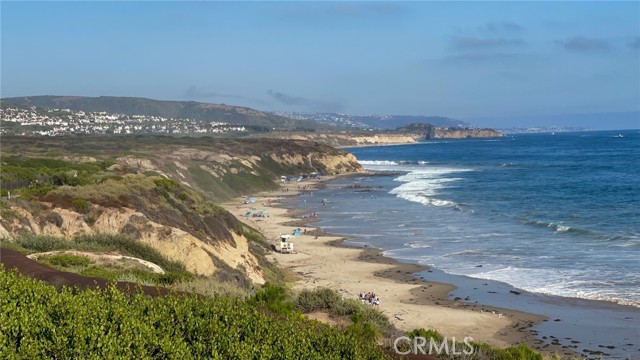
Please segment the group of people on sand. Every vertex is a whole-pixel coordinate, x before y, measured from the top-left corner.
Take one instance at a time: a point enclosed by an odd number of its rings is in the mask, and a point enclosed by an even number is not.
[[[359,295],[359,300],[366,304],[367,303],[371,305],[378,306],[380,305],[380,299],[372,292],[366,292],[368,293],[361,292]]]

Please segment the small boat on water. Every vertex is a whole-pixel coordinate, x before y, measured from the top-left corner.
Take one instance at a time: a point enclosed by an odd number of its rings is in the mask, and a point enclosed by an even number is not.
[[[623,138],[624,136],[623,135],[619,133],[619,134],[614,137],[620,138]]]

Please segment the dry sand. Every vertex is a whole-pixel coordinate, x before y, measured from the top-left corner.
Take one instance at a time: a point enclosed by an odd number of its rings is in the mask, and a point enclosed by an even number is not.
[[[357,298],[360,292],[374,291],[382,303],[379,307],[398,329],[407,331],[417,328],[436,329],[445,336],[460,339],[470,336],[476,341],[489,343],[499,346],[506,346],[525,342],[537,348],[539,344],[528,331],[530,327],[545,317],[521,312],[449,300],[446,295],[455,287],[445,284],[425,281],[415,278],[412,273],[426,269],[418,265],[402,264],[384,256],[376,249],[349,248],[340,245],[343,238],[323,233],[302,220],[303,211],[284,208],[281,202],[287,197],[299,194],[298,185],[317,186],[316,182],[282,184],[282,190],[254,195],[257,203],[243,204],[244,197],[223,205],[233,214],[262,232],[274,245],[279,246],[279,234],[290,234],[298,226],[308,233],[292,238],[296,254],[273,253],[272,260],[299,275],[293,285],[293,290],[312,289],[318,287],[328,287],[337,291],[345,298]],[[269,217],[244,217],[248,210],[268,210]]]

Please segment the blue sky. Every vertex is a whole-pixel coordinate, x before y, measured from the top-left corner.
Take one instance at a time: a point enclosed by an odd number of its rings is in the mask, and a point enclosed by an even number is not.
[[[1,1],[1,96],[5,97],[36,95],[136,96],[170,100],[191,100],[247,106],[263,110],[440,115],[491,123],[491,119],[521,119],[548,115],[640,111],[640,2],[21,2]]]

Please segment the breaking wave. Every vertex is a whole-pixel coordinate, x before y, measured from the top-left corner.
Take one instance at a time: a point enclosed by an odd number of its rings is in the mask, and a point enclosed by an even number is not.
[[[583,270],[524,268],[508,266],[500,269],[468,275],[478,278],[503,282],[530,292],[592,300],[602,300],[630,306],[640,307],[640,293],[622,285],[614,286],[607,280],[594,278],[594,274]]]
[[[594,234],[588,230],[575,227],[568,226],[562,221],[555,222],[533,221],[529,221],[524,224],[540,227],[545,227],[550,229],[557,233],[566,233],[587,234]]]
[[[444,207],[452,207],[459,210],[461,209],[456,202],[438,197],[440,190],[447,188],[448,184],[462,180],[461,178],[453,177],[448,177],[452,174],[469,171],[469,169],[445,168],[441,167],[427,167],[412,171],[395,179],[395,181],[404,183],[389,192],[400,198],[425,205]]]
[[[397,165],[395,166],[408,165],[426,165],[430,163],[426,161],[402,161],[380,160],[359,160],[359,162],[362,166],[373,165],[378,165],[376,166],[383,165],[392,166]]]

